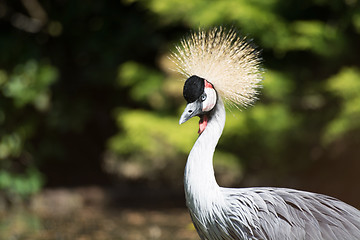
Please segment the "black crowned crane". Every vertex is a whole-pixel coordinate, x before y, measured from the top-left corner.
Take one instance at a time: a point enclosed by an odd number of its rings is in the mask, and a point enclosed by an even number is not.
[[[360,211],[349,205],[332,197],[315,193],[283,188],[260,187],[248,188],[226,188],[218,186],[214,175],[213,164],[213,153],[224,128],[226,115],[223,100],[242,106],[249,106],[254,100],[263,75],[259,67],[260,62],[258,52],[232,30],[226,31],[221,28],[215,28],[209,31],[200,30],[199,32],[191,34],[189,38],[183,40],[172,54],[172,59],[176,64],[179,70],[187,79],[184,84],[183,95],[188,103],[180,119],[180,125],[195,116],[199,116],[199,136],[189,155],[185,169],[184,182],[186,201],[193,222],[201,239],[214,240],[266,239],[277,240],[332,240],[336,239],[351,240],[360,239]]]

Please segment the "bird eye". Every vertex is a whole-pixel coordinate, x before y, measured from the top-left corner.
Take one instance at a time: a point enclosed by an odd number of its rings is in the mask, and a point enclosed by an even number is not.
[[[205,93],[204,92],[201,96],[201,101],[205,101],[207,97],[207,94]]]

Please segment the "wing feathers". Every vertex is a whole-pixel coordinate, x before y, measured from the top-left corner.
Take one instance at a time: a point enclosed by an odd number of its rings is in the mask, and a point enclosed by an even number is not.
[[[224,194],[231,203],[231,208],[228,209],[228,213],[232,215],[233,225],[241,225],[252,222],[254,225],[250,226],[257,239],[267,239],[271,240],[282,239],[306,239],[333,240],[360,239],[360,211],[345,203],[334,198],[319,194],[281,188],[257,188],[231,189],[223,188]],[[250,200],[253,206],[251,212],[239,218],[235,217],[244,214],[241,210],[243,204],[247,205]],[[248,220],[244,223],[243,219],[251,219],[254,221]]]

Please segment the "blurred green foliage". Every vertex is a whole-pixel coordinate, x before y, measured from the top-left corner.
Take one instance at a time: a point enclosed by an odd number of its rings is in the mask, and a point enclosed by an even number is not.
[[[154,112],[139,110],[126,111],[121,109],[117,115],[117,123],[122,127],[123,131],[110,139],[109,146],[112,156],[107,158],[105,164],[107,165],[110,172],[117,173],[126,178],[134,179],[139,178],[153,179],[161,175],[166,175],[168,170],[174,168],[177,170],[183,165],[182,159],[191,148],[196,132],[194,128],[186,128],[179,132],[178,120],[176,117],[172,117],[156,114]],[[169,176],[175,173],[170,171]]]
[[[325,142],[328,143],[340,137],[344,134],[350,131],[354,130],[359,129],[360,125],[360,72],[359,68],[351,67],[344,67],[340,72],[331,77],[326,83],[326,88],[336,96],[342,100],[342,104],[341,109],[337,117],[328,123],[328,125],[323,137]]]
[[[51,92],[49,88],[52,83],[57,79],[57,69],[48,64],[39,63],[34,60],[28,60],[26,63],[17,65],[12,72],[8,72],[4,69],[0,71],[0,82],[2,99],[1,104],[3,107],[0,111],[1,118],[0,125],[1,126],[0,133],[0,189],[13,200],[19,197],[24,198],[40,190],[43,184],[42,176],[35,165],[31,161],[31,156],[26,148],[27,142],[36,134],[36,130],[39,126],[39,122],[30,115],[21,119],[16,116],[18,112],[24,111],[27,107],[32,108],[34,113],[39,115],[50,107],[50,98]],[[25,162],[25,168],[19,172],[19,167],[14,164],[15,159],[20,159]]]
[[[165,105],[165,100],[163,95],[161,91],[162,85],[164,81],[164,77],[158,71],[154,70],[142,65],[135,62],[126,62],[119,67],[118,76],[118,87],[123,88],[129,89],[129,94],[132,100],[143,104],[149,103],[152,108],[159,109]],[[146,79],[146,81],[143,80]]]
[[[42,174],[38,170],[33,168],[28,168],[25,173],[21,174],[15,174],[8,171],[2,170],[0,172],[0,188],[5,192],[7,196],[9,196],[11,201],[18,201],[22,199],[27,198],[33,194],[39,191],[43,185],[43,181]]]
[[[197,136],[197,119],[179,127],[178,120],[185,103],[182,97],[182,77],[170,70],[175,68],[168,59],[169,52],[180,39],[200,27],[206,28],[217,25],[232,26],[262,49],[265,73],[259,101],[252,108],[240,110],[229,106],[227,122],[215,156],[215,168],[221,183],[232,185],[253,172],[272,172],[275,177],[305,169],[321,158],[339,141],[346,143],[348,134],[360,130],[360,61],[360,7],[358,1],[282,0],[261,1],[257,0],[195,1],[162,0],[82,1],[43,1],[33,5],[35,11],[20,2],[0,1],[0,26],[2,30],[0,37],[0,168],[0,190],[6,195],[28,196],[40,189],[45,179],[47,185],[108,184],[108,173],[118,176],[121,180],[153,182],[171,185],[180,185],[186,157]],[[319,145],[324,151],[320,154],[311,154]]]
[[[57,75],[57,72],[55,68],[49,65],[40,65],[34,60],[28,60],[25,64],[21,64],[17,65],[12,74],[8,77],[4,70],[3,73],[2,80],[0,80],[2,83],[2,91],[5,97],[13,99],[15,107],[20,108],[27,104],[33,104],[37,110],[46,110],[49,106],[50,102],[49,101],[50,98],[49,87],[56,79]]]

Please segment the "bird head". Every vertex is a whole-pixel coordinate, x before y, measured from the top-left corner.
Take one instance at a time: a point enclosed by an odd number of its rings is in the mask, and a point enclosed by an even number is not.
[[[211,112],[220,98],[231,104],[246,107],[251,105],[256,99],[257,91],[262,80],[262,71],[260,67],[260,61],[259,52],[246,39],[239,36],[235,30],[226,30],[221,27],[217,28],[216,27],[207,31],[201,29],[182,40],[180,45],[176,46],[176,51],[172,52],[171,59],[177,66],[177,70],[187,78],[184,85],[183,93],[184,97],[188,103],[180,119],[180,124],[195,116],[200,116],[200,125],[199,134],[204,130]]]
[[[187,79],[184,85],[183,91],[183,95],[186,101],[187,101],[187,105],[179,121],[179,125],[185,122],[191,118],[195,116],[200,116],[199,129],[199,135],[205,130],[207,124],[208,118],[208,114],[215,106],[217,102],[217,93],[212,84],[206,80],[200,77],[193,75]]]

